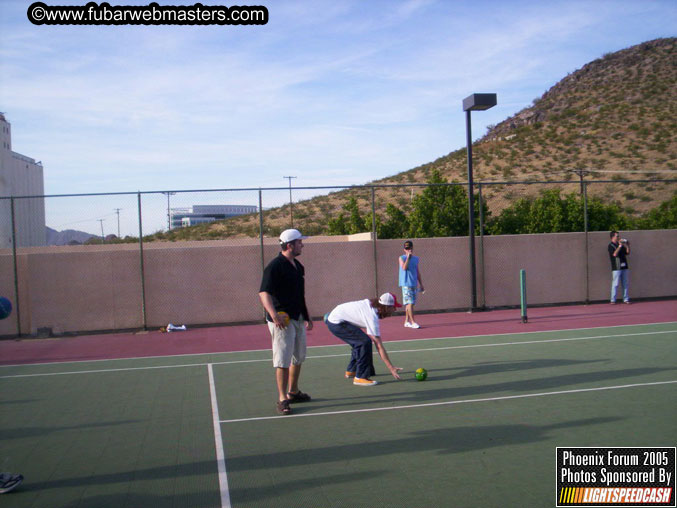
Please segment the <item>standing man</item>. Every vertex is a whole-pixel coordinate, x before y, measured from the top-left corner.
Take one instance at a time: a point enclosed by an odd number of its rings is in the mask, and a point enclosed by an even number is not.
[[[617,291],[619,283],[623,285],[623,300],[625,304],[630,304],[628,285],[628,272],[629,268],[626,257],[630,254],[630,242],[625,239],[620,239],[620,234],[616,231],[611,231],[610,234],[611,241],[608,246],[608,250],[611,263],[612,275],[611,294],[610,303],[615,305]]]
[[[309,395],[300,391],[298,384],[302,364],[306,356],[306,328],[312,331],[313,325],[306,306],[305,298],[304,267],[296,258],[301,255],[304,246],[302,241],[305,237],[296,229],[287,229],[280,234],[281,253],[265,267],[260,288],[259,296],[265,310],[268,327],[272,337],[273,365],[276,370],[276,380],[278,391],[277,411],[284,416],[291,413],[290,402],[305,402],[312,399]]]
[[[419,285],[422,293],[424,288],[419,267],[419,258],[413,255],[413,242],[408,240],[404,244],[404,254],[399,257],[399,285],[402,289],[403,298],[406,314],[404,326],[417,329],[421,327],[414,321],[414,307],[416,300],[417,289]]]

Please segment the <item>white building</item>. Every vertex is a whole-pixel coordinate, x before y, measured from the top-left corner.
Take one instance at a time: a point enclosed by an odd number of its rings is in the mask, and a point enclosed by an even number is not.
[[[12,151],[11,134],[11,125],[6,119],[3,113],[0,113],[0,197],[17,196],[44,196],[43,165],[31,158]],[[25,199],[14,199],[14,205],[16,236],[16,247],[46,246],[46,230],[44,197]],[[0,248],[12,248],[12,224],[11,203],[10,199],[0,199]]]
[[[192,207],[184,208],[172,208],[171,213],[171,229],[190,226],[202,223],[211,222],[250,213],[254,213],[258,212],[258,206],[238,205],[193,205]]]

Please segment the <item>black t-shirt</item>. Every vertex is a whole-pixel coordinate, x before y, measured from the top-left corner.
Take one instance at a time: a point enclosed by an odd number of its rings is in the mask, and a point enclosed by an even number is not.
[[[612,271],[616,270],[627,269],[629,268],[626,257],[627,247],[623,246],[618,252],[617,256],[613,255],[617,248],[618,248],[618,244],[610,242],[608,246],[608,250],[610,258]]]
[[[304,276],[305,272],[303,265],[294,258],[294,267],[281,253],[268,264],[264,271],[260,288],[260,292],[266,292],[270,294],[276,311],[284,311],[293,319],[298,319],[302,315],[305,321],[310,321],[305,302]],[[271,317],[266,313],[266,320],[272,321]]]

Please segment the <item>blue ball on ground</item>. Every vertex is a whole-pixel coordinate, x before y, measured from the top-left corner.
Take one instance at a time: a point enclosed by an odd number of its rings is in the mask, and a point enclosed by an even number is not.
[[[12,305],[9,299],[8,299],[4,297],[0,297],[0,320],[5,319],[11,314],[12,309]]]
[[[328,318],[330,313],[328,312],[324,314],[323,320],[325,324],[328,324]]]

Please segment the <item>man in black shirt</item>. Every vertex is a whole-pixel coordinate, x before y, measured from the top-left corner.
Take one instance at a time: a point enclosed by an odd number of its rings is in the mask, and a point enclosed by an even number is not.
[[[630,244],[628,240],[622,239],[617,231],[611,231],[610,234],[611,241],[608,246],[608,251],[611,263],[612,275],[611,296],[610,301],[611,305],[616,303],[616,295],[619,283],[623,286],[623,302],[630,305],[628,286],[628,272],[629,268],[626,256],[630,255]]]
[[[298,383],[302,364],[306,356],[306,330],[312,330],[313,326],[305,302],[304,275],[304,266],[295,258],[301,255],[304,237],[297,229],[289,229],[282,232],[280,237],[281,253],[267,265],[264,271],[259,294],[262,303],[266,311],[266,319],[272,338],[273,365],[276,369],[276,379],[278,390],[277,411],[284,415],[291,413],[290,402],[307,402],[312,398],[299,390]]]

